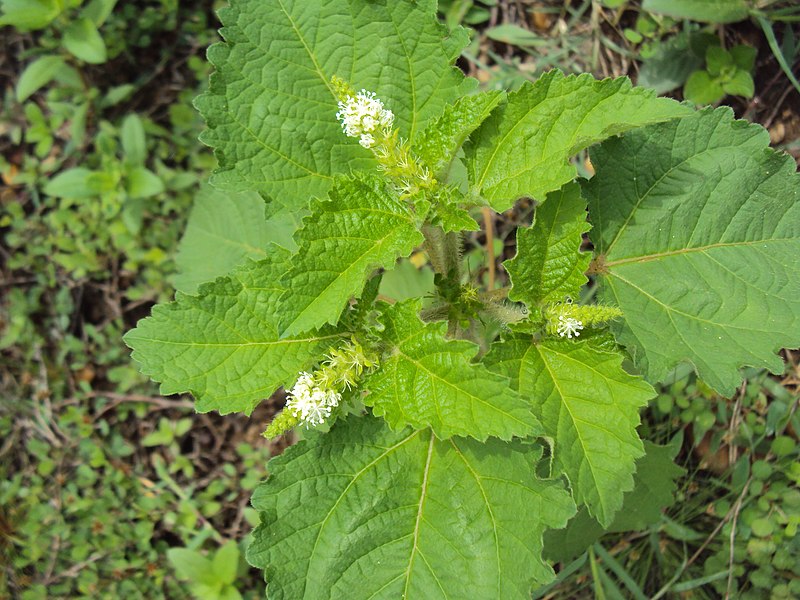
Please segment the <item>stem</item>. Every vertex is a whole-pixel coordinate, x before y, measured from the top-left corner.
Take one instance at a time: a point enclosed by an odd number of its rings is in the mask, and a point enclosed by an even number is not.
[[[482,208],[485,230],[488,265],[488,291],[494,290],[496,271],[494,248],[494,242],[493,219],[492,210],[488,207]]]

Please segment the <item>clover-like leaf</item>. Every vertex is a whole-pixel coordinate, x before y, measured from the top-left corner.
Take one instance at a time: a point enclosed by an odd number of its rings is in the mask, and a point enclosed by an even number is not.
[[[508,296],[513,300],[524,302],[531,307],[543,304],[563,301],[566,296],[577,300],[580,289],[587,281],[585,274],[591,259],[591,254],[581,252],[582,234],[590,229],[586,216],[586,201],[581,197],[580,186],[570,182],[558,191],[548,194],[546,202],[536,207],[534,222],[531,227],[517,229],[517,253],[514,258],[504,263],[513,284]]]
[[[484,440],[490,435],[508,440],[513,436],[530,436],[541,432],[541,425],[531,411],[530,404],[512,389],[506,377],[490,371],[481,364],[470,362],[479,350],[474,343],[464,340],[445,340],[446,324],[442,322],[424,324],[418,317],[420,302],[412,300],[389,306],[383,305],[381,320],[385,328],[381,335],[385,348],[381,366],[364,381],[363,387],[369,391],[363,401],[378,415],[383,416],[394,429],[410,425],[416,428],[431,427],[441,440],[458,434]]]
[[[402,137],[413,141],[429,122],[473,83],[452,65],[469,38],[462,27],[448,32],[436,19],[436,0],[373,2],[270,0],[232,0],[230,7],[220,10],[224,42],[211,47],[207,56],[217,70],[212,76],[209,92],[196,101],[209,127],[201,138],[215,149],[220,166],[212,182],[229,189],[261,191],[289,212],[305,207],[310,197],[322,197],[333,182],[333,175],[361,167],[373,168],[377,165],[369,152],[344,135],[336,118],[337,100],[330,81],[335,74],[356,87],[376,91],[393,113]]]
[[[189,391],[196,397],[196,409],[200,412],[218,411],[222,414],[239,411],[249,414],[261,400],[270,395],[280,386],[292,383],[300,371],[309,369],[341,335],[329,330],[283,339],[278,336],[277,302],[283,290],[279,282],[288,265],[289,252],[276,246],[270,246],[265,259],[258,262],[248,261],[229,276],[201,286],[196,296],[178,293],[175,302],[156,306],[151,316],[139,322],[136,328],[126,334],[125,341],[133,350],[132,356],[140,365],[142,372],[161,383],[161,393],[166,395]]]
[[[354,296],[359,296],[369,274],[377,268],[393,266],[398,258],[408,256],[423,240],[411,209],[399,199],[394,189],[377,176],[355,175],[348,178],[340,178],[330,191],[328,200],[314,203],[311,215],[304,220],[304,226],[294,235],[299,248],[291,260],[291,267],[282,279],[286,290],[281,299],[281,328],[284,336],[299,334],[319,327],[326,323],[336,323],[347,301]]]
[[[529,337],[519,336],[494,344],[484,360],[488,367],[511,378],[513,387],[532,403],[554,445],[554,468],[567,474],[576,501],[587,505],[590,513],[604,526],[609,525],[622,503],[623,493],[633,488],[634,461],[643,454],[642,443],[636,431],[639,420],[638,410],[655,394],[653,388],[642,379],[629,375],[621,367],[623,357],[620,353],[589,339],[576,342],[569,340],[548,340],[535,343]]]
[[[638,366],[654,381],[663,379],[678,363],[690,361],[704,381],[723,394],[732,394],[741,381],[739,366],[748,365],[780,372],[784,366],[776,353],[781,347],[800,347],[800,246],[800,178],[791,157],[768,149],[769,136],[762,127],[734,120],[731,109],[705,110],[683,119],[637,131],[605,143],[591,154],[598,173],[585,187],[594,228],[590,234],[598,254],[594,269],[601,275],[601,297],[624,311],[624,321],[612,326],[618,340],[628,348]]]
[[[672,100],[656,97],[652,90],[633,88],[627,78],[596,80],[589,75],[565,76],[556,70],[543,75],[534,83],[526,83],[518,90],[509,94],[506,102],[495,109],[465,145],[470,182],[473,191],[485,198],[494,209],[501,212],[512,206],[517,199],[525,196],[539,200],[576,177],[576,169],[568,160],[578,151],[614,135],[642,125],[663,121],[687,114],[689,110]]]
[[[542,534],[547,528],[562,527],[574,511],[574,504],[560,482],[537,479],[534,471],[542,450],[534,445],[491,440],[484,445],[467,439],[438,440],[430,429],[392,431],[379,419],[364,417],[339,421],[329,434],[298,444],[270,462],[270,478],[254,492],[253,503],[263,519],[246,556],[253,565],[266,569],[269,597],[275,600],[346,598],[356,600],[478,598],[529,599],[532,584],[542,584],[553,578],[552,568],[541,560]]]

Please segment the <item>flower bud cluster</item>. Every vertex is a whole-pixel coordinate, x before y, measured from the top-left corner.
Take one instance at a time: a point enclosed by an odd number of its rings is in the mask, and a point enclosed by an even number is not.
[[[573,304],[569,298],[566,302],[550,305],[544,309],[545,324],[546,332],[551,335],[556,335],[570,339],[579,337],[582,330],[587,326],[599,325],[622,316],[622,312],[614,307],[598,305],[581,305]]]

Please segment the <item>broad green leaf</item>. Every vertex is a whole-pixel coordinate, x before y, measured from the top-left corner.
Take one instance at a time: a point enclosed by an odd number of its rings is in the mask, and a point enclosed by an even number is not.
[[[269,244],[274,243],[293,251],[296,247],[291,236],[297,226],[294,216],[286,215],[265,219],[265,201],[257,192],[233,193],[219,191],[205,184],[197,194],[184,235],[181,240],[175,260],[179,272],[173,282],[177,290],[187,293],[193,293],[199,285],[227,274],[248,259],[258,260],[264,258]]]
[[[544,536],[545,546],[544,554],[548,559],[558,562],[571,560],[583,552],[604,534],[608,532],[641,531],[661,521],[663,510],[674,504],[678,478],[686,471],[674,463],[674,459],[681,446],[671,443],[666,446],[660,446],[644,440],[645,455],[636,461],[636,472],[634,476],[634,489],[624,494],[622,507],[616,515],[612,524],[606,530],[590,516],[586,508],[582,507],[570,521],[565,529],[547,531]]]
[[[619,341],[628,347],[634,359],[651,381],[662,380],[675,365],[687,360],[694,365],[701,379],[723,394],[732,395],[741,380],[738,368],[744,364],[780,373],[784,366],[776,353],[781,347],[800,347],[800,237],[800,177],[790,156],[768,150],[769,136],[761,127],[734,120],[731,109],[705,110],[684,119],[652,127],[606,143],[591,155],[598,174],[584,187],[594,228],[591,234],[598,255],[596,269],[601,275],[601,296],[624,311],[624,321],[611,325]]]
[[[688,109],[669,99],[657,98],[651,90],[632,87],[628,78],[594,80],[591,75],[565,76],[560,71],[550,71],[533,83],[526,83],[517,91],[508,94],[507,102],[499,106],[472,136],[465,146],[470,183],[473,191],[486,199],[495,210],[501,212],[512,206],[517,199],[525,196],[540,200],[576,177],[576,169],[568,160],[578,151],[604,139],[642,125],[663,121],[686,114]]]
[[[216,551],[212,560],[214,573],[219,581],[226,584],[231,584],[235,582],[237,572],[240,558],[240,552],[237,544],[234,540],[230,540]]]
[[[16,97],[18,102],[23,102],[34,93],[52,80],[65,65],[64,59],[59,56],[44,56],[35,60],[27,66],[19,77],[16,87]]]
[[[393,269],[384,273],[380,287],[380,294],[395,301],[400,301],[428,296],[432,296],[435,291],[433,270],[426,266],[418,268],[409,260],[404,259],[399,261]]]
[[[580,186],[575,183],[568,183],[561,190],[548,194],[546,202],[537,206],[532,227],[517,229],[517,255],[504,263],[513,284],[508,296],[513,300],[524,302],[531,307],[562,301],[567,297],[577,300],[580,289],[587,281],[585,274],[592,254],[580,252],[582,236],[590,227],[586,219],[586,202],[581,196]]]
[[[239,411],[249,414],[261,400],[272,394],[276,388],[294,383],[299,372],[311,368],[340,336],[331,330],[280,340],[277,329],[277,300],[282,290],[279,281],[288,264],[289,252],[273,245],[267,251],[267,258],[257,262],[248,262],[226,277],[200,287],[197,297],[178,293],[175,302],[154,307],[152,316],[139,322],[136,328],[125,335],[125,341],[133,350],[132,356],[140,365],[142,372],[161,383],[161,393],[165,395],[190,391],[196,398],[196,409],[200,412],[218,411],[222,414]]]
[[[0,17],[0,26],[10,25],[22,31],[42,29],[52,22],[63,11],[63,3],[58,0],[1,0],[0,5],[3,11]]]
[[[554,446],[554,468],[565,473],[570,480],[574,498],[579,503],[586,504],[591,515],[605,526],[609,525],[621,505],[624,492],[632,490],[635,459],[643,455],[642,444],[635,430],[640,421],[638,411],[654,394],[652,387],[641,379],[628,374],[620,367],[623,357],[619,352],[600,347],[592,340],[550,340],[532,343],[531,338],[519,336],[494,344],[484,360],[487,367],[511,378],[513,387],[531,402]]]
[[[468,136],[481,124],[504,97],[504,93],[500,91],[485,91],[460,98],[452,105],[448,105],[440,117],[431,122],[414,144],[413,151],[440,179],[447,174],[450,164]]]
[[[684,89],[684,96],[693,103],[699,105],[713,103],[719,101],[725,96],[725,92],[719,80],[711,77],[707,71],[699,70],[692,73],[686,82]]]
[[[64,47],[72,54],[76,57],[88,63],[95,64],[100,64],[105,62],[107,58],[106,46],[95,25],[89,18],[78,18],[69,25],[65,31],[62,40]]]
[[[196,550],[185,548],[170,548],[167,552],[167,557],[178,575],[181,579],[188,580],[196,584],[201,584],[213,587],[217,585],[217,578],[211,561]]]
[[[286,291],[281,299],[282,309],[281,328],[283,335],[293,335],[317,328],[326,323],[336,323],[349,298],[359,296],[368,276],[377,268],[393,266],[397,258],[407,256],[423,241],[410,208],[400,200],[395,191],[382,179],[376,176],[354,175],[348,178],[341,177],[331,189],[327,200],[314,202],[311,215],[304,220],[304,225],[294,236],[299,248],[291,261],[291,267],[282,280]]]
[[[536,445],[490,440],[484,444],[464,439],[437,440],[430,430],[392,432],[379,418],[351,418],[337,423],[330,433],[296,445],[269,463],[270,478],[254,492],[253,506],[261,512],[262,524],[256,531],[247,555],[252,564],[265,570],[271,600],[347,598],[353,600],[478,598],[529,599],[531,586],[553,579],[552,569],[540,559],[543,530],[562,526],[574,512],[574,504],[559,482],[539,480],[533,472],[542,452]]]
[[[416,428],[431,427],[441,440],[458,434],[484,440],[490,435],[509,440],[513,435],[523,437],[540,433],[542,427],[531,411],[530,404],[511,389],[507,378],[487,370],[482,364],[470,362],[478,352],[478,346],[466,340],[445,340],[446,322],[424,324],[418,317],[419,301],[408,301],[383,307],[381,320],[385,328],[381,335],[385,346],[380,368],[367,377],[361,386],[370,392],[362,401],[373,408],[376,415],[383,416],[392,428],[397,429],[409,425]]]
[[[461,27],[449,33],[436,19],[436,0],[378,2],[329,0],[310,2],[303,0],[233,0],[230,7],[219,11],[226,43],[211,47],[208,58],[216,66],[209,92],[196,101],[209,126],[202,139],[216,150],[221,165],[212,182],[242,191],[257,189],[292,211],[304,207],[311,196],[322,197],[331,185],[333,175],[362,167],[374,168],[376,164],[370,152],[343,134],[336,117],[337,105],[330,82],[334,74],[348,81],[354,88],[375,91],[393,113],[402,137],[412,142],[428,123],[472,84],[452,65],[469,39]]]
[[[44,193],[51,196],[70,198],[82,198],[94,196],[97,192],[91,181],[96,172],[81,167],[77,167],[62,172],[46,183],[43,189]]]
[[[750,7],[748,0],[644,0],[643,7],[645,11],[664,14],[681,19],[689,19],[697,21],[715,23],[726,23],[740,21],[748,18]]]
[[[126,175],[127,182],[126,191],[130,198],[145,198],[153,196],[163,192],[165,188],[163,181],[159,176],[146,168],[141,166],[130,169]]]
[[[122,146],[124,157],[127,163],[134,166],[140,166],[144,164],[146,158],[147,152],[146,138],[142,121],[140,117],[134,113],[130,113],[124,120],[120,129],[120,139]]]

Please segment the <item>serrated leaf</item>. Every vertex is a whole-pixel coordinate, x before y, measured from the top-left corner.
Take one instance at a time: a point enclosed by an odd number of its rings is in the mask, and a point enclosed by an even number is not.
[[[570,182],[559,191],[548,194],[546,202],[537,206],[532,227],[517,229],[517,253],[514,258],[503,263],[511,279],[512,286],[508,296],[513,300],[524,302],[530,307],[562,301],[567,297],[577,300],[580,289],[587,281],[585,274],[591,259],[591,254],[581,252],[582,234],[591,229],[586,219],[586,202],[581,196],[580,185]]]
[[[294,216],[286,215],[265,219],[265,200],[256,192],[233,193],[220,191],[204,184],[197,193],[184,235],[180,242],[175,260],[178,272],[173,281],[177,290],[186,293],[194,293],[200,284],[211,281],[230,272],[248,259],[264,259],[269,244],[274,243],[293,251],[296,247],[291,237],[297,226]]]
[[[282,309],[281,329],[284,336],[297,334],[317,328],[326,323],[336,323],[347,301],[352,297],[358,297],[369,274],[376,269],[393,266],[398,258],[407,256],[424,240],[415,223],[415,216],[385,181],[377,176],[354,175],[348,178],[340,178],[331,190],[326,201],[316,202],[303,226],[294,236],[299,249],[291,261],[291,267],[282,280],[286,291],[281,299]]]
[[[465,146],[471,189],[486,199],[495,210],[501,212],[511,207],[518,198],[526,197],[540,200],[576,177],[576,169],[568,160],[578,151],[609,137],[646,124],[667,120],[686,114],[688,109],[669,99],[657,98],[651,90],[632,87],[628,78],[596,80],[590,75],[564,76],[560,71],[552,71],[545,74],[532,84],[527,82],[517,91],[510,93],[505,104],[500,105],[472,136]]]
[[[273,245],[264,260],[244,264],[229,276],[200,287],[197,297],[178,293],[175,302],[154,307],[152,316],[140,321],[135,329],[126,334],[124,340],[133,350],[132,356],[140,365],[142,372],[161,383],[161,393],[166,395],[190,391],[196,398],[196,409],[200,412],[218,411],[222,414],[241,411],[249,414],[261,400],[272,394],[276,388],[293,383],[300,371],[306,370],[319,360],[340,335],[330,330],[280,340],[277,329],[277,299],[283,290],[278,281],[288,265],[289,252]]]
[[[642,443],[635,430],[640,421],[638,411],[654,394],[653,388],[641,379],[628,374],[621,367],[622,355],[599,345],[592,341],[550,340],[532,344],[531,338],[519,336],[494,344],[483,361],[487,367],[511,378],[512,386],[531,402],[554,446],[554,468],[565,473],[569,479],[576,501],[587,505],[590,514],[607,527],[621,506],[623,493],[633,488],[634,461],[643,454]]]
[[[383,416],[392,428],[397,429],[409,425],[416,428],[431,427],[441,440],[458,434],[484,440],[490,435],[508,440],[513,436],[528,436],[541,432],[541,426],[531,411],[530,405],[511,389],[507,378],[487,370],[482,364],[470,362],[478,352],[478,346],[466,340],[445,340],[446,324],[442,322],[425,324],[418,318],[419,302],[413,300],[382,307],[381,321],[385,328],[381,335],[385,348],[380,367],[364,380],[362,387],[370,392],[362,401],[373,408],[376,415]]]
[[[430,430],[393,432],[379,419],[365,417],[338,422],[329,434],[296,445],[270,463],[270,479],[254,491],[253,506],[261,512],[262,524],[256,531],[247,555],[251,564],[266,569],[269,597],[275,600],[347,598],[352,600],[478,598],[529,599],[531,586],[553,579],[552,569],[540,559],[542,531],[562,526],[575,507],[559,482],[538,480],[533,472],[542,452],[537,446],[491,440],[485,444],[463,439],[438,441]]]
[[[503,91],[485,91],[460,98],[453,104],[446,107],[443,114],[432,122],[419,137],[412,148],[413,152],[440,178],[446,173],[450,164],[468,136],[481,124],[504,97]]]
[[[660,521],[663,510],[675,503],[676,481],[686,471],[674,463],[674,459],[680,447],[671,443],[666,446],[660,446],[644,440],[645,455],[636,461],[636,472],[634,476],[634,488],[624,495],[622,508],[616,515],[612,524],[606,530],[590,516],[586,507],[581,508],[564,529],[547,531],[544,538],[545,542],[544,554],[548,559],[558,562],[571,560],[580,554],[607,532],[622,532],[643,530]]]
[[[664,14],[681,19],[690,19],[698,21],[716,23],[726,23],[740,21],[748,18],[750,7],[747,0],[644,0],[643,7],[645,11]]]
[[[344,135],[335,116],[338,104],[329,81],[337,74],[357,88],[376,92],[395,115],[395,124],[404,138],[413,142],[419,132],[451,102],[472,85],[452,64],[469,38],[462,27],[449,32],[436,19],[436,0],[379,2],[324,0],[309,2],[293,0],[234,0],[229,8],[219,11],[226,43],[212,46],[208,57],[216,68],[208,93],[196,101],[209,126],[202,139],[215,148],[221,167],[211,181],[227,188],[262,191],[291,211],[304,207],[311,196],[322,197],[332,183],[332,175],[376,166],[372,154]]]
[[[768,150],[769,136],[761,127],[734,120],[731,109],[705,110],[679,121],[655,126],[606,143],[591,155],[598,174],[585,186],[594,228],[590,234],[600,258],[601,296],[624,311],[624,321],[611,325],[619,341],[628,347],[634,359],[651,381],[661,380],[676,365],[687,360],[694,365],[700,378],[722,394],[731,395],[742,380],[738,370],[743,365],[766,368],[777,373],[784,369],[776,350],[800,346],[800,263],[794,258],[800,255],[800,177],[790,156]]]

